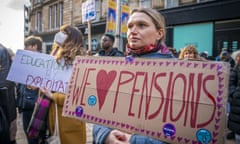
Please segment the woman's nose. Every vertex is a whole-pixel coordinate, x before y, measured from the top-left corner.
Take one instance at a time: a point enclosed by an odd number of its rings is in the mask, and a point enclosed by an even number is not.
[[[134,34],[137,33],[137,28],[134,26],[128,30],[130,30],[130,33]]]

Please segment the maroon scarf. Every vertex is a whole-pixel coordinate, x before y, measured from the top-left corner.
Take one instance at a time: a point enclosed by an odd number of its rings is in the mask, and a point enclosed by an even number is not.
[[[131,54],[141,55],[153,52],[157,52],[157,51],[162,54],[168,54],[169,52],[168,47],[167,49],[166,45],[160,43],[155,45],[153,44],[151,44],[142,48],[138,49],[134,49],[129,46],[129,44],[126,45],[126,51],[127,55],[133,55]]]

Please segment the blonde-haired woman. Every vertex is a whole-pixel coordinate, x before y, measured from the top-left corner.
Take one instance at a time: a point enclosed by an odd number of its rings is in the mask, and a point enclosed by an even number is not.
[[[203,61],[207,61],[207,60],[199,55],[197,49],[194,45],[188,45],[186,46],[182,49],[181,50],[179,55],[179,59],[190,60],[196,60]]]
[[[53,99],[53,101],[49,111],[49,124],[50,134],[53,134],[55,123],[55,104],[57,104],[58,112],[59,131],[61,142],[61,144],[82,144],[86,143],[86,126],[85,122],[80,121],[76,119],[65,117],[62,116],[62,114],[63,106],[66,95],[62,93],[56,92],[52,93],[49,91],[45,89],[41,89],[47,96]],[[54,56],[59,64],[63,64],[70,68],[72,67],[72,65],[74,58],[78,55],[84,55],[83,38],[83,36],[81,32],[76,28],[69,25],[63,25],[60,29],[60,30],[55,36],[51,54]]]
[[[143,58],[174,58],[174,57],[168,48],[164,43],[166,34],[165,27],[165,21],[163,16],[157,11],[153,9],[145,8],[136,8],[131,11],[129,19],[127,23],[128,32],[127,33],[127,38],[128,42],[126,46],[126,54],[129,56]],[[119,130],[106,127],[98,125],[94,125],[93,130],[93,138],[94,144],[111,144],[115,143],[122,144],[162,144],[166,143],[146,136],[131,133],[127,133]]]

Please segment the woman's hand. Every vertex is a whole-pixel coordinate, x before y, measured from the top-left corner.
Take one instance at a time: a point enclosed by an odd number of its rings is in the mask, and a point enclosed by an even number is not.
[[[130,144],[129,142],[131,135],[127,133],[119,131],[119,130],[114,129],[114,130],[111,131],[107,137],[105,141],[106,144]]]
[[[51,99],[53,99],[52,92],[49,90],[45,88],[39,88],[42,93],[46,96]]]

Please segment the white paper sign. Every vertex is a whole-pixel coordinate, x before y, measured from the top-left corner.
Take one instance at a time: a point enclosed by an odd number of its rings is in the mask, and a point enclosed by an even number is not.
[[[88,21],[93,20],[96,18],[95,5],[95,1],[93,0],[87,0],[86,2],[82,3],[82,21],[83,23]]]
[[[46,54],[34,52],[23,50],[18,50],[15,57],[11,67],[8,75],[7,80],[13,81],[24,84],[31,85],[37,87],[45,87],[50,90],[59,92],[64,93],[66,92],[67,85],[71,74],[72,68],[72,66],[68,67],[62,65],[64,64],[58,64],[53,56]]]

